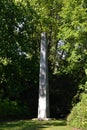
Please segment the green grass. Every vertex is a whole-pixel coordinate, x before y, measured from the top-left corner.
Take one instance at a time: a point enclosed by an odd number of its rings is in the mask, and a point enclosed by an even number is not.
[[[39,121],[25,120],[19,120],[21,121],[9,122],[0,123],[0,130],[72,130],[72,128],[70,128],[70,127],[66,125],[66,121],[58,120],[43,121]]]

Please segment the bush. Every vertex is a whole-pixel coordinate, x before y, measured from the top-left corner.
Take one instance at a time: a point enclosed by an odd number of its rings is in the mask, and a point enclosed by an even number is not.
[[[28,108],[25,106],[19,106],[17,102],[15,101],[10,101],[9,99],[5,99],[1,101],[0,102],[0,121],[6,120],[10,120],[17,119],[26,118],[26,115],[28,118],[29,114],[29,108]]]
[[[76,106],[74,106],[70,114],[67,119],[68,126],[69,125],[70,125],[74,127],[79,128],[83,130],[87,130],[87,94],[82,94],[81,97],[81,101],[79,103],[78,102]]]

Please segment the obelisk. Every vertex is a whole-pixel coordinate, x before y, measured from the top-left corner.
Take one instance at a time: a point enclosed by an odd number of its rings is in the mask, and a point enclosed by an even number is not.
[[[49,95],[48,80],[48,68],[47,53],[47,40],[46,33],[44,32],[42,33],[41,34],[41,40],[40,55],[40,66],[39,81],[39,92],[38,107],[38,119],[43,120],[45,120],[49,118]]]

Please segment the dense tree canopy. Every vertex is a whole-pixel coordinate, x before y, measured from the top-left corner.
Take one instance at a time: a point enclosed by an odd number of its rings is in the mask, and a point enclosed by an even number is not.
[[[39,42],[38,44],[39,35],[37,35],[37,30],[38,32],[37,26],[38,20],[37,22],[38,16],[35,10],[31,7],[29,3],[23,4],[18,2],[18,3],[13,2],[11,1],[1,0],[0,3],[1,8],[0,15],[0,50],[1,48],[0,55],[0,87],[1,85],[0,90],[1,88],[0,96],[2,99],[6,99],[14,101],[17,101],[18,104],[22,104],[22,105],[27,103],[30,96],[32,97],[32,95],[29,96],[27,92],[27,91],[31,91],[31,85],[36,92],[36,88],[35,87],[38,82],[38,76],[37,78],[38,72],[38,68],[39,58],[38,53],[39,55]],[[25,100],[26,98],[26,102]]]
[[[76,78],[76,80],[79,79],[84,83],[86,79],[84,79],[86,75],[85,75],[87,60],[86,61],[87,52],[86,50],[87,46],[86,44],[87,40],[87,36],[86,38],[87,32],[87,13],[86,2],[84,0],[82,1],[76,1],[76,0],[72,2],[73,1],[66,1],[68,2],[64,1],[64,6],[62,7],[62,11],[60,13],[61,20],[61,24],[59,30],[60,30],[58,36],[59,38],[63,40],[64,44],[61,48],[62,49],[66,52],[66,69],[65,71],[71,72],[74,76],[78,76],[78,78]]]
[[[59,28],[59,32],[58,37],[62,40],[64,44],[60,48],[61,50],[65,52],[65,63],[67,64],[63,64],[63,69],[64,73],[70,73],[70,75],[74,75],[73,76],[77,90],[77,94],[73,97],[73,103],[80,101],[79,103],[73,105],[75,105],[72,110],[70,115],[68,118],[68,120],[69,124],[75,127],[86,130],[87,128],[87,114],[86,109],[87,111],[87,103],[86,105],[87,96],[86,98],[87,92],[87,54],[87,16],[87,2],[84,0],[73,0],[75,1],[68,0],[64,0],[63,2],[63,6],[61,12],[58,14],[60,14],[60,18],[61,24]]]
[[[40,40],[41,32],[46,32],[48,41],[48,54],[49,76],[50,98],[50,107],[51,117],[55,117],[57,118],[66,116],[70,111],[72,107],[72,102],[75,104],[80,101],[80,95],[83,93],[87,93],[87,48],[87,4],[86,0],[72,0],[74,1],[68,0],[37,0],[0,0],[0,109],[0,121],[4,117],[9,117],[7,116],[11,115],[13,119],[15,117],[19,118],[20,117],[28,118],[35,117],[37,114],[38,89],[39,83],[38,85],[39,75],[39,68]],[[6,112],[3,117],[3,111]]]

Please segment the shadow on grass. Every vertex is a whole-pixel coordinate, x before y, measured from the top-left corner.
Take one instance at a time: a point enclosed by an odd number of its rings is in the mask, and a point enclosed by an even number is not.
[[[23,122],[21,121],[16,121],[14,122],[1,122],[0,125],[0,130],[4,130],[5,129],[6,130],[15,128],[20,127],[20,129],[23,124],[24,126],[24,120]]]
[[[62,120],[57,120],[43,121],[39,121],[25,120],[22,121],[21,119],[20,121],[10,122],[0,123],[0,130],[41,130],[43,128],[49,128],[51,126],[66,126],[66,121]]]

